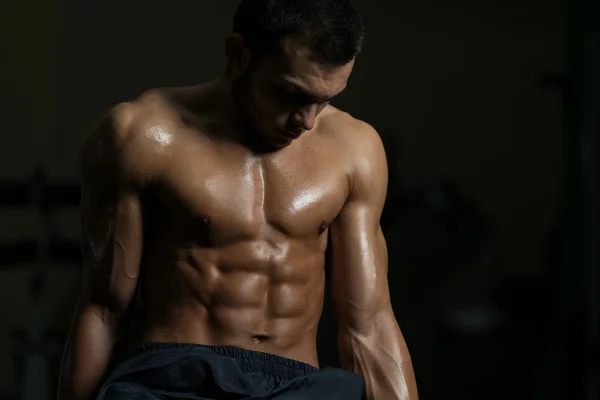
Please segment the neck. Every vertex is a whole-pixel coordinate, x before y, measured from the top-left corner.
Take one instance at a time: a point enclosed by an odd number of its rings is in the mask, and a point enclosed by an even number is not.
[[[243,109],[239,106],[239,102],[235,87],[235,84],[231,78],[224,74],[223,76],[219,77],[213,81],[218,100],[217,103],[219,108],[223,115],[234,127],[239,128],[245,127],[247,120],[244,115]]]
[[[238,133],[238,140],[252,151],[256,153],[265,153],[277,150],[264,141],[261,134],[254,129],[246,110],[243,106],[245,93],[241,83],[237,82],[227,74],[216,79],[214,83],[219,93],[220,103],[224,117],[229,125]]]

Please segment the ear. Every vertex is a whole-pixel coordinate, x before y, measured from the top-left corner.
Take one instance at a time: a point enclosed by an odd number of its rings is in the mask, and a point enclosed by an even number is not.
[[[239,76],[243,74],[249,66],[251,54],[249,49],[247,47],[244,38],[238,34],[230,34],[226,39],[225,48],[228,64],[234,76]]]

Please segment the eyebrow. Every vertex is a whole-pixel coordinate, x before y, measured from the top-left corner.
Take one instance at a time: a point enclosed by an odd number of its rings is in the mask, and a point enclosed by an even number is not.
[[[285,88],[288,89],[292,87],[294,92],[303,96],[315,102],[324,102],[331,101],[337,94],[333,96],[324,98],[318,96],[308,90],[302,86],[290,81],[284,80],[279,83]],[[340,93],[345,89],[345,85],[340,92]]]

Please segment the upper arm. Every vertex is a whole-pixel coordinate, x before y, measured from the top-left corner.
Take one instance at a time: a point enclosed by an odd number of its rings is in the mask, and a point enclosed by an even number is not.
[[[131,106],[121,105],[112,110],[96,127],[91,133],[84,144],[81,157],[83,179],[80,211],[81,219],[82,248],[84,263],[84,288],[82,298],[83,303],[99,306],[115,314],[123,312],[129,305],[134,295],[139,274],[143,238],[142,211],[140,200],[140,182],[139,175],[142,171],[139,167],[138,158],[130,130]]]
[[[386,243],[380,227],[380,219],[387,192],[388,171],[384,149],[379,135],[369,125],[361,124],[361,133],[353,147],[358,149],[352,153],[353,167],[351,177],[351,194],[343,209],[331,226],[330,257],[330,283],[332,300],[339,324],[355,330],[365,332],[372,326],[373,320],[380,312],[391,308],[387,276],[387,254]]]

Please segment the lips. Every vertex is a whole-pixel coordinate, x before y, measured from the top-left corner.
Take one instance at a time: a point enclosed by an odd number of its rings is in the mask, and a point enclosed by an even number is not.
[[[280,132],[285,136],[292,139],[296,139],[304,132],[302,131],[290,132],[285,130],[279,129]]]

